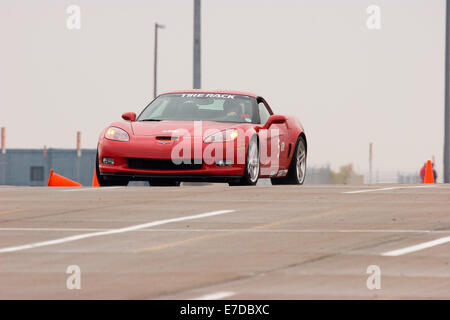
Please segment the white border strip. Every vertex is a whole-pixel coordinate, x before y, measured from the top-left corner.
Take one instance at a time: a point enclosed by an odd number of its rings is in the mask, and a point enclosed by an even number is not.
[[[39,247],[54,245],[89,238],[108,235],[113,234],[123,233],[166,224],[174,222],[178,222],[182,221],[202,218],[219,215],[235,212],[235,210],[219,210],[221,211],[216,211],[200,214],[176,218],[162,220],[146,223],[118,229],[114,229],[106,231],[96,232],[71,236],[53,240],[46,241],[27,244],[19,246],[3,248],[0,249],[0,253],[14,252]]]
[[[449,242],[450,242],[450,237],[445,237],[443,238],[442,238],[427,242],[412,246],[396,250],[389,251],[381,254],[383,256],[398,256],[422,250]]]

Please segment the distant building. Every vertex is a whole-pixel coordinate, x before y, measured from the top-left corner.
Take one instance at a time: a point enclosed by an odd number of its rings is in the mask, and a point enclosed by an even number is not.
[[[35,186],[42,186],[47,185],[49,171],[53,168],[55,172],[80,183],[85,186],[91,185],[95,165],[96,149],[82,149],[79,157],[76,149],[7,149],[5,154],[0,154],[0,185]]]
[[[55,172],[68,178],[80,183],[84,186],[91,186],[93,174],[95,166],[96,149],[82,149],[79,158],[76,149],[7,149],[5,154],[0,153],[0,185],[33,186],[46,186],[50,169],[54,169]],[[345,166],[340,169],[345,171],[345,179],[337,181],[336,177],[343,175],[331,171],[329,167],[308,167],[306,173],[305,184],[356,183],[363,183],[362,176],[356,175],[352,170],[351,166]],[[259,185],[270,185],[270,179],[261,179]],[[131,185],[148,185],[148,183],[131,182]]]

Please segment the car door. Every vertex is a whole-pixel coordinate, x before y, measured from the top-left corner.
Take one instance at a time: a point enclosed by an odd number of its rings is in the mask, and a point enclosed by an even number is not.
[[[268,130],[266,135],[260,135],[260,144],[265,143],[265,146],[261,144],[261,175],[275,176],[280,168],[285,168],[288,154],[287,141],[287,127],[285,123],[280,124],[272,124]],[[273,114],[270,108],[265,100],[259,97],[258,102],[259,121],[262,126],[267,122],[268,118]],[[263,138],[267,137],[267,139]]]

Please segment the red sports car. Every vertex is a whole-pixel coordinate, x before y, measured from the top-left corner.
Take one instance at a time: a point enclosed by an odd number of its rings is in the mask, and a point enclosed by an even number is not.
[[[130,180],[149,181],[151,186],[179,186],[181,181],[227,182],[231,185],[255,185],[259,178],[270,178],[273,184],[302,184],[305,178],[306,168],[307,142],[303,127],[298,120],[293,117],[274,114],[269,105],[263,97],[251,93],[232,91],[215,91],[190,90],[169,92],[160,95],[154,100],[137,116],[132,112],[122,114],[123,121],[113,123],[103,130],[99,137],[96,166],[98,182],[102,186],[127,185]]]

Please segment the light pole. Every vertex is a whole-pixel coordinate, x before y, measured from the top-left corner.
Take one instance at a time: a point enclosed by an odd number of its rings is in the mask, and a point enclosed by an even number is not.
[[[369,185],[372,184],[372,168],[373,152],[373,144],[372,141],[369,145]]]
[[[444,183],[450,183],[450,86],[450,33],[450,0],[446,0],[446,29],[445,58],[445,100],[444,123],[444,159],[443,163],[444,167],[443,173]]]
[[[155,23],[154,33],[154,98],[156,98],[157,94],[157,60],[158,42],[158,29],[163,29],[166,27],[165,26],[161,24]]]
[[[193,55],[193,89],[201,89],[201,0],[194,0],[194,39],[193,48],[194,46]]]

